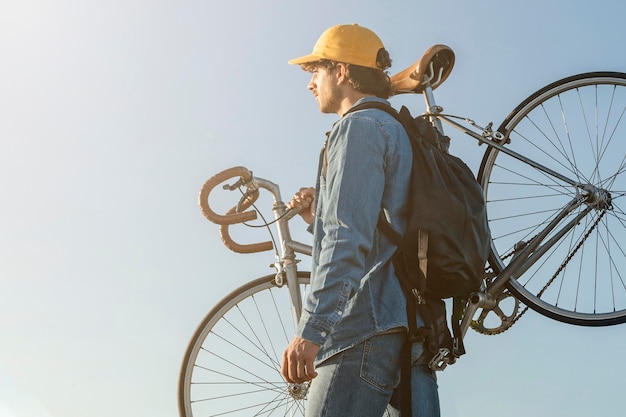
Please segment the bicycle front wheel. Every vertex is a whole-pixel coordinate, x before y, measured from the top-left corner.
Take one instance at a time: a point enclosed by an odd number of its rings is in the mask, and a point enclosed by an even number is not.
[[[598,198],[590,199],[567,215],[542,243],[557,235],[558,240],[523,274],[509,279],[508,288],[525,304],[544,315],[566,323],[590,326],[604,326],[626,322],[626,215],[624,211],[624,198],[626,188],[626,73],[594,72],[569,77],[551,84],[533,94],[519,105],[505,120],[498,129],[505,137],[504,146],[548,168],[548,173],[490,147],[483,158],[478,177],[484,191],[493,239],[490,262],[496,273],[505,268],[519,248],[529,243],[569,202],[591,190]],[[562,229],[575,216],[582,216],[571,229]],[[568,230],[561,237],[556,234],[562,230]],[[554,177],[550,171],[560,174]]]
[[[295,327],[287,285],[279,287],[275,284],[273,274],[250,282],[233,291],[210,311],[195,332],[185,354],[179,379],[178,400],[181,417],[240,416],[303,416],[308,385],[288,385],[279,374],[283,351],[293,336]],[[298,272],[298,285],[303,298],[308,288],[309,272]]]

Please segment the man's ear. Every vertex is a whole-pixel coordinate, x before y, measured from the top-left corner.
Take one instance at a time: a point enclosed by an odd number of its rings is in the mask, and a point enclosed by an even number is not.
[[[347,65],[343,63],[338,63],[335,68],[336,75],[337,77],[337,81],[338,85],[340,85],[348,82],[348,72]]]

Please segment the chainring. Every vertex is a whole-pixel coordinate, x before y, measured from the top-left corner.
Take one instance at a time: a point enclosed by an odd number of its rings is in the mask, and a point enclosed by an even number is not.
[[[512,295],[509,291],[505,291],[497,297],[496,304],[493,309],[482,309],[478,317],[470,322],[470,327],[479,333],[487,335],[494,335],[499,334],[507,330],[517,321],[520,305],[519,300]],[[509,298],[512,299],[513,306],[504,307],[503,302]]]

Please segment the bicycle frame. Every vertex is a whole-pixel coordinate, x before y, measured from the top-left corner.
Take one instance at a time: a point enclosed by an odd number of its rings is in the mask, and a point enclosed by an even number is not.
[[[417,88],[412,80],[408,87],[398,93],[420,93],[424,97],[426,108],[424,115],[428,116],[433,124],[442,132],[444,123],[485,145],[509,156],[545,174],[573,187],[576,191],[571,201],[564,205],[534,237],[527,241],[518,242],[514,247],[513,258],[508,265],[496,268],[492,262],[493,275],[485,276],[485,287],[470,297],[461,324],[461,336],[465,335],[477,311],[482,308],[483,314],[496,308],[505,293],[507,283],[518,279],[526,272],[586,216],[594,209],[606,209],[611,207],[611,197],[608,191],[567,177],[504,146],[510,139],[507,132],[493,131],[491,122],[483,129],[470,119],[444,114],[443,109],[435,103],[433,90],[444,81],[450,68],[444,66],[436,70],[431,61],[427,70],[421,69],[418,74],[419,65],[414,63],[415,71],[410,74],[406,73],[400,83],[409,78],[423,77]],[[275,285],[287,285],[291,299],[291,308],[295,322],[299,321],[302,304],[301,295],[298,286],[296,252],[311,256],[311,246],[292,240],[287,222],[297,213],[288,209],[281,198],[278,185],[261,178],[253,178],[251,172],[241,166],[226,171],[229,176],[218,174],[220,181],[240,174],[240,180],[232,186],[224,187],[233,189],[243,185],[247,190],[239,205],[228,211],[226,221],[203,207],[203,211],[209,220],[221,224],[220,231],[224,243],[233,250],[244,253],[271,249],[275,246],[270,242],[251,245],[237,245],[228,235],[228,225],[256,218],[256,212],[244,212],[258,196],[259,187],[268,190],[274,199],[273,212],[281,248],[276,248],[276,261],[273,265],[276,270]],[[576,209],[580,211],[566,223],[562,224]],[[502,318],[502,324],[508,328],[510,318]],[[472,127],[471,129],[454,120],[464,120]],[[208,196],[201,193],[201,206]],[[213,178],[206,183],[213,181],[213,187],[217,184]],[[527,107],[534,104],[530,102],[523,105]]]
[[[602,192],[594,187],[568,178],[509,149],[502,145],[508,139],[500,132],[491,130],[491,124],[485,128],[481,128],[472,121],[464,119],[478,131],[471,130],[451,119],[459,117],[442,114],[442,108],[436,105],[430,83],[426,82],[422,91],[426,104],[427,110],[424,114],[430,117],[438,128],[443,132],[441,121],[482,143],[521,161],[578,189],[576,196],[529,242],[522,242],[516,249],[514,258],[502,271],[498,271],[483,290],[471,297],[461,324],[462,335],[465,335],[475,314],[479,309],[488,310],[493,309],[498,303],[497,299],[505,290],[506,283],[521,276],[594,208],[594,204],[601,204],[605,202]],[[241,179],[235,184],[224,188],[234,189],[240,186],[245,186],[247,191],[237,206],[230,210],[224,218],[238,216],[251,212],[243,212],[258,198],[258,189],[265,189],[272,195],[273,201],[272,209],[280,248],[275,248],[276,261],[272,266],[276,269],[275,282],[278,286],[287,285],[290,295],[292,312],[295,322],[299,321],[302,308],[302,301],[297,282],[297,264],[296,253],[311,256],[311,246],[292,239],[288,222],[296,214],[295,210],[289,210],[281,198],[279,186],[271,181],[253,176],[246,168],[237,167],[233,170],[240,170]],[[228,225],[253,219],[257,217],[250,215],[240,218],[226,220],[213,218],[208,219],[220,225],[220,233],[226,246],[238,252],[246,253],[266,250],[273,247],[272,242],[250,245],[239,245],[233,242],[228,233]],[[586,203],[587,207],[559,229],[554,232],[570,213]],[[555,233],[548,240],[543,242],[551,232]],[[213,177],[206,182],[216,182]],[[235,176],[230,172],[228,178]],[[206,200],[207,195],[200,198]],[[210,217],[205,211],[205,216]]]
[[[589,184],[582,184],[540,164],[502,145],[509,140],[503,133],[491,129],[491,122],[486,128],[482,128],[469,119],[464,119],[472,126],[482,132],[478,133],[456,122],[452,118],[463,119],[455,116],[443,114],[443,108],[436,105],[430,80],[435,80],[434,85],[442,82],[435,79],[435,75],[432,71],[425,79],[422,94],[426,104],[426,111],[424,115],[428,116],[437,128],[443,133],[442,122],[475,139],[480,143],[504,153],[530,166],[562,181],[578,189],[577,195],[554,217],[551,222],[528,243],[520,243],[515,252],[514,259],[501,271],[494,276],[485,289],[481,291],[470,299],[461,324],[462,335],[465,335],[476,312],[480,309],[491,309],[497,305],[497,297],[502,293],[507,282],[512,279],[516,279],[522,275],[594,208],[594,205],[607,203],[605,192]],[[542,244],[543,240],[573,211],[584,204],[588,206],[555,233],[549,240]]]

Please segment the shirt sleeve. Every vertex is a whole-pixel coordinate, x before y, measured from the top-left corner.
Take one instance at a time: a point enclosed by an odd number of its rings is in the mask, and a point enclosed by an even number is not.
[[[323,204],[316,220],[320,222],[316,227],[321,227],[323,236],[316,267],[313,272],[311,287],[300,322],[296,330],[298,336],[318,344],[322,344],[343,315],[348,302],[358,289],[364,275],[367,255],[371,251],[385,184],[385,158],[388,140],[382,126],[373,118],[355,112],[336,123],[329,137],[327,149],[327,168],[325,177],[320,182],[319,194]]]

